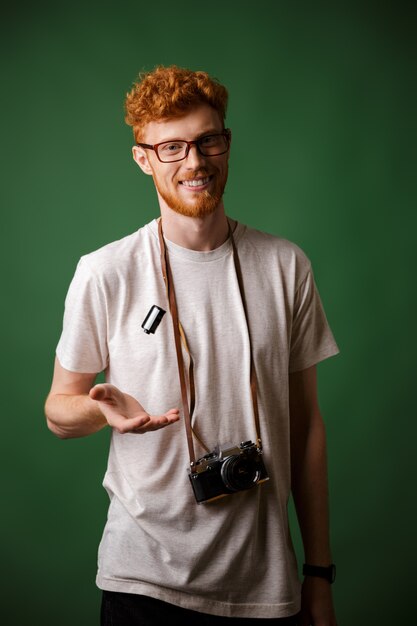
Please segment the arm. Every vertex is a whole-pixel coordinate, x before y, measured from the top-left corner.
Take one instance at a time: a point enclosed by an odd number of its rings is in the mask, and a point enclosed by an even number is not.
[[[329,537],[328,493],[325,428],[320,412],[317,395],[316,366],[289,375],[289,398],[290,410],[292,491],[303,542],[305,555],[305,562],[314,565],[328,566],[332,562]],[[325,579],[306,577],[303,584],[302,597],[302,608],[300,626],[318,625],[323,626],[337,626],[333,608],[330,584]]]
[[[62,367],[56,358],[52,386],[45,404],[45,411],[48,427],[56,435],[61,438],[70,438],[86,436],[100,430],[108,424],[121,433],[133,432],[139,434],[159,429],[179,420],[179,409],[172,409],[161,416],[150,416],[138,402],[131,396],[122,392],[114,386],[109,384],[101,384],[93,386],[97,374],[72,372]]]

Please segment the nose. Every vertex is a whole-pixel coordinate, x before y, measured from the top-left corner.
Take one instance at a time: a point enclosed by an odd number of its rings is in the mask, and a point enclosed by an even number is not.
[[[189,146],[189,150],[188,154],[186,158],[187,167],[190,169],[197,169],[203,163],[205,163],[205,157],[198,150],[196,143]]]

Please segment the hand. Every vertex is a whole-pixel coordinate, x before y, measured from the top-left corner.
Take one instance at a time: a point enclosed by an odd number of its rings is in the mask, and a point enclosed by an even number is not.
[[[171,409],[164,414],[159,416],[150,416],[136,399],[129,395],[121,391],[113,385],[109,384],[98,384],[91,388],[89,394],[90,398],[97,401],[101,411],[105,417],[109,425],[119,433],[134,433],[143,434],[147,432],[160,429],[179,420],[179,409]]]
[[[297,626],[337,626],[332,597],[332,592],[330,583],[326,580],[318,577],[306,576],[302,585],[301,604],[301,611],[298,618]]]

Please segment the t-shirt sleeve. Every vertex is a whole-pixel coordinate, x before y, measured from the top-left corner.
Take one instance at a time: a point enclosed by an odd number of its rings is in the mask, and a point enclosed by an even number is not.
[[[290,347],[289,372],[301,371],[329,357],[337,354],[339,350],[328,324],[312,272],[310,268],[297,290],[295,297]]]
[[[61,365],[70,371],[89,373],[99,373],[106,368],[108,361],[106,300],[104,292],[97,278],[85,258],[81,258],[69,288],[65,302],[65,308],[62,333],[57,348],[56,353]]]

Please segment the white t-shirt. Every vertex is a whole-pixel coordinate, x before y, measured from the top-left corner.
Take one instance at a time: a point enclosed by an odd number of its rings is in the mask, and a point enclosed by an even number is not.
[[[304,369],[338,352],[315,287],[310,264],[303,252],[291,242],[237,224],[234,234],[242,270],[257,379],[260,420],[265,463],[270,481],[211,503],[196,505],[188,475],[189,459],[183,420],[164,429],[142,435],[113,433],[104,485],[111,499],[108,516],[99,550],[98,586],[103,589],[151,596],[183,607],[215,615],[265,618],[284,617],[297,613],[300,607],[300,585],[287,521],[287,503],[290,491],[290,467],[288,373]],[[59,361],[66,370],[82,372],[106,372],[106,380],[137,398],[150,414],[158,414],[182,405],[172,325],[160,264],[156,219],[133,234],[82,257],[67,295],[63,331],[57,350]],[[256,439],[250,388],[250,354],[247,328],[234,266],[231,243],[228,239],[221,247],[209,252],[192,251],[167,241],[180,318],[195,364],[196,403],[193,423],[210,450]],[[168,311],[154,334],[146,334],[140,326],[153,304]],[[206,453],[195,441],[197,458]]]

